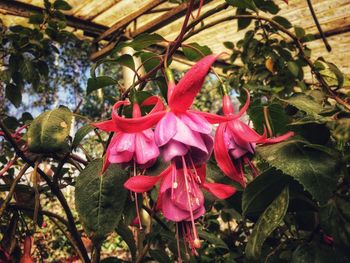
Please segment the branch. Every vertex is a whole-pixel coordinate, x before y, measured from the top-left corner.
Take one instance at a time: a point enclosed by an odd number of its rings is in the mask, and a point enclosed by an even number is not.
[[[0,211],[0,217],[1,219],[2,215],[8,204],[11,200],[18,182],[19,182],[22,177],[27,170],[30,166],[31,165],[25,164],[23,168],[20,171],[13,181],[11,186],[9,190],[9,192],[1,206]]]
[[[329,53],[332,49],[329,43],[328,42],[326,37],[320,25],[317,17],[312,5],[311,0],[307,0],[307,3],[309,8],[314,21],[322,39],[326,48]]]
[[[46,182],[50,188],[53,194],[56,196],[65,212],[69,223],[69,229],[78,246],[83,258],[82,258],[84,262],[90,263],[89,257],[75,224],[74,218],[67,202],[67,201],[57,185],[53,183],[48,175],[39,168],[38,167],[37,171],[40,175]],[[18,146],[12,137],[11,134],[0,119],[0,127],[3,131],[6,139],[11,144],[18,156],[22,158],[29,165],[34,168],[36,164],[24,154]]]

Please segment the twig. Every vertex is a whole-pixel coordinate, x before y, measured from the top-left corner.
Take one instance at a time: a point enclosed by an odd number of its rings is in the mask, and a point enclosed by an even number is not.
[[[311,0],[307,0],[307,3],[309,8],[314,21],[321,37],[328,52],[330,52],[332,49],[321,27],[315,12],[311,2]]]
[[[88,254],[82,241],[79,233],[76,227],[74,218],[67,202],[67,201],[57,185],[53,183],[48,175],[39,168],[37,170],[40,175],[46,182],[50,188],[53,194],[56,196],[65,212],[69,223],[69,229],[72,235],[76,242],[78,247],[81,252],[83,261],[87,263],[91,262],[89,258]],[[34,168],[36,164],[24,154],[13,139],[10,132],[5,126],[0,119],[0,127],[3,131],[6,139],[11,144],[18,156],[22,158],[25,162]]]
[[[32,174],[33,185],[35,196],[35,202],[33,216],[33,226],[34,230],[35,230],[37,222],[38,215],[40,204],[40,194],[38,188],[38,178],[37,170],[39,163],[40,162],[36,162],[35,165],[34,170]]]
[[[10,168],[15,162],[18,158],[18,156],[15,156],[14,158],[9,161],[6,165],[0,172],[0,177],[4,175]]]
[[[70,154],[69,152],[67,153],[66,153],[59,163],[57,167],[53,176],[53,183],[57,185],[58,185],[58,181],[60,177],[60,175],[64,165],[66,162]]]
[[[0,217],[1,219],[2,215],[8,204],[11,200],[18,182],[20,182],[19,181],[26,171],[30,166],[29,164],[25,164],[23,168],[20,171],[13,181],[11,186],[9,190],[9,192],[5,199],[0,208]]]
[[[77,155],[70,153],[69,156],[70,158],[86,166],[88,163],[89,162],[83,159]]]
[[[69,228],[69,224],[67,220],[60,216],[52,212],[44,210],[39,210],[39,213],[50,218],[51,217],[56,219],[66,226],[68,228]],[[20,204],[14,204],[10,203],[8,206],[9,209],[16,210],[20,210],[32,212],[34,211],[34,209],[30,207]]]

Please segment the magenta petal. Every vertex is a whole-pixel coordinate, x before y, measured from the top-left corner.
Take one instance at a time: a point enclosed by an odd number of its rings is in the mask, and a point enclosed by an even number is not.
[[[228,152],[229,149],[227,147],[225,138],[225,134],[227,126],[227,122],[219,125],[216,131],[215,138],[214,150],[215,158],[220,168],[224,173],[227,176],[241,184],[244,188],[245,186],[245,182],[244,178],[241,173],[238,172],[232,161]]]
[[[119,131],[116,126],[113,120],[109,120],[105,121],[94,123],[89,124],[97,128],[107,132],[117,132]]]
[[[219,115],[206,112],[203,112],[195,110],[188,110],[188,112],[199,115],[204,118],[211,124],[224,123],[233,120],[238,119],[239,117],[238,115],[234,115],[224,116]]]
[[[202,184],[203,188],[207,190],[215,196],[220,199],[225,199],[229,197],[235,193],[236,191],[236,189],[235,188],[224,184],[216,183],[210,183],[204,182],[206,183]]]
[[[174,157],[179,156],[183,156],[187,154],[188,150],[188,148],[182,143],[178,142],[174,140],[170,140],[164,147],[163,145],[163,150],[162,152],[164,160],[167,162],[173,159]]]
[[[122,131],[119,135],[118,140],[117,139],[115,143],[111,148],[111,152],[122,152],[126,151],[133,152],[135,151],[135,133],[122,133]]]
[[[178,112],[184,112],[192,105],[193,101],[200,90],[202,86],[206,76],[211,66],[218,57],[214,55],[208,55],[200,60],[194,65],[193,65],[191,69],[187,71],[183,78],[181,79],[172,92],[168,102],[171,109]]]
[[[261,141],[258,142],[260,143],[277,143],[285,140],[293,136],[294,136],[294,132],[288,132],[283,135],[276,137],[272,138],[268,138]]]
[[[178,207],[171,199],[171,190],[167,190],[163,195],[162,193],[161,208],[162,212],[165,218],[172,221],[177,222],[188,220],[189,216],[190,216],[189,212]]]
[[[187,113],[179,114],[178,116],[184,124],[185,123],[191,130],[196,131],[200,133],[206,134],[210,134],[212,129],[212,127],[210,123],[203,117],[201,115],[189,112],[185,112]]]
[[[134,176],[130,178],[124,183],[124,187],[127,189],[137,193],[141,193],[146,192],[152,189],[153,186],[158,182],[161,177],[161,175],[157,175],[159,176]]]
[[[243,122],[239,120],[235,120],[228,123],[228,126],[231,131],[235,136],[235,140],[238,144],[239,142],[237,141],[241,140],[247,142],[257,142],[265,138],[265,136],[261,135],[256,132],[246,124]]]
[[[139,164],[145,164],[150,161],[150,160],[155,159],[159,156],[159,150],[154,141],[154,137],[150,139],[149,137],[153,137],[153,131],[151,130],[144,130],[146,131],[136,134],[136,138],[135,142],[136,146],[135,148],[136,150],[136,163]]]
[[[176,116],[171,112],[169,112],[160,120],[155,129],[155,139],[156,143],[159,147],[162,146],[168,142],[169,142],[169,140],[173,138],[176,133]]]
[[[173,139],[186,145],[195,147],[207,153],[207,149],[205,144],[201,137],[201,134],[195,131],[193,131],[183,122],[178,118],[176,116],[176,133]]]
[[[201,137],[206,146],[207,151],[203,151],[197,148],[191,146],[190,155],[194,164],[197,165],[202,164],[208,161],[211,155],[213,150],[214,142],[213,137],[210,135],[205,134],[201,134]]]

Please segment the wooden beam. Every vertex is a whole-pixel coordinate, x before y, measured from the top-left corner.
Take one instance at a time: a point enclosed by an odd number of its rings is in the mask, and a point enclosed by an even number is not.
[[[138,9],[121,20],[117,22],[95,39],[94,42],[97,42],[102,40],[121,29],[122,28],[131,22],[151,9],[155,7],[164,2],[166,1],[164,0],[152,0],[152,1],[143,7]]]
[[[128,34],[126,34],[127,38],[133,38],[140,34],[148,32],[152,32],[174,21],[183,15],[186,11],[187,7],[187,3],[184,3],[172,9],[159,17],[143,26],[132,32]],[[111,42],[98,51],[91,54],[90,59],[94,61],[95,61],[108,54],[114,48],[116,44],[115,42]],[[213,0],[204,0],[204,4],[209,2]],[[199,3],[197,2],[195,6],[196,7],[198,7]]]
[[[0,0],[0,9],[4,10],[9,13],[16,16],[25,17],[30,17],[34,13],[43,13],[44,9],[40,7],[32,5],[17,1],[9,0]],[[108,29],[106,26],[88,21],[70,15],[66,15],[67,25],[71,27],[83,30],[88,35],[95,36],[100,34]]]
[[[188,3],[185,3],[173,8],[169,11],[159,17],[144,25],[129,34],[133,38],[143,33],[149,32],[153,32],[162,27],[169,24],[177,19],[182,16],[186,12]],[[203,5],[211,1],[212,0],[205,0],[203,4]],[[195,5],[195,8],[197,8],[199,4],[199,0]]]

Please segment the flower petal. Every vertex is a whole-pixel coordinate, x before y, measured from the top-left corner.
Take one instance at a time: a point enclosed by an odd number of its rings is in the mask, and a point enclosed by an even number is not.
[[[160,120],[155,129],[155,141],[156,143],[159,147],[164,145],[167,143],[175,136],[176,132],[176,116],[171,112],[169,112]]]
[[[154,107],[152,109],[149,113],[150,114],[152,114],[156,112],[162,111],[166,110],[165,109],[164,105],[160,97],[156,96],[151,96],[142,102],[141,106],[147,106],[154,105]]]
[[[159,150],[154,141],[154,138],[150,139],[143,134],[146,133],[151,133],[153,136],[153,131],[149,129],[150,130],[146,130],[141,133],[137,133],[135,139],[136,164],[145,164],[150,161],[150,160],[155,159],[159,156]]]
[[[237,144],[240,144],[240,141],[244,142],[248,142],[251,143],[260,141],[265,139],[266,138],[266,134],[260,135],[246,124],[243,122],[239,120],[235,120],[228,123],[228,127],[230,130],[234,135],[235,140]]]
[[[165,112],[166,111],[160,111],[149,114],[145,116],[134,118],[125,118],[118,115],[118,108],[123,105],[126,105],[131,104],[127,101],[118,101],[113,107],[113,108],[112,118],[116,124],[117,128],[122,131],[127,133],[131,133],[140,132],[146,129],[152,128],[152,127],[158,123],[160,119],[164,116]]]
[[[206,182],[201,186],[215,196],[220,199],[225,199],[229,197],[235,193],[236,191],[237,190],[233,187],[228,185],[217,183],[210,183]]]
[[[178,116],[190,129],[196,131],[200,133],[206,134],[210,134],[212,129],[212,127],[210,123],[203,117],[201,115],[189,112],[185,112],[187,113],[179,114]]]
[[[218,57],[215,55],[208,55],[200,60],[189,70],[186,73],[176,86],[169,98],[169,106],[173,111],[184,112],[192,105],[193,101],[200,90],[202,86],[206,76],[211,66],[215,61]]]
[[[188,148],[182,143],[174,140],[170,140],[164,147],[163,145],[162,153],[164,161],[168,162],[169,161],[173,159],[174,157],[179,156],[183,156],[187,154],[188,150]]]
[[[183,221],[188,219],[190,215],[189,211],[181,209],[181,208],[176,205],[171,199],[171,190],[167,190],[162,194],[161,207],[162,212],[165,218],[172,221],[177,222]]]
[[[245,182],[244,178],[241,173],[239,173],[233,164],[233,163],[229,155],[227,147],[224,138],[227,127],[227,123],[224,123],[219,125],[216,131],[215,138],[214,151],[215,157],[219,167],[223,171],[225,175],[229,177],[233,180],[239,183],[240,183],[244,188],[246,183]]]
[[[124,187],[127,189],[137,193],[141,193],[146,192],[152,189],[153,186],[160,180],[162,175],[161,174],[157,176],[134,176],[130,178],[124,183]]]
[[[94,123],[89,124],[97,128],[107,132],[117,132],[119,131],[115,124],[116,123],[112,120],[109,120],[105,121]]]
[[[202,138],[201,139],[201,134],[197,132],[190,129],[182,120],[177,117],[176,118],[176,133],[173,139],[186,145],[189,146],[195,147],[207,153],[208,153],[206,146]]]
[[[292,131],[288,132],[283,135],[277,137],[269,138],[264,139],[260,141],[257,142],[259,143],[264,143],[268,144],[277,143],[285,140],[293,136],[294,136],[294,132],[290,132]]]
[[[188,110],[187,112],[193,113],[201,116],[207,120],[210,124],[213,124],[222,123],[237,119],[240,117],[237,115],[224,116],[210,113],[206,112],[203,112],[195,110]]]

